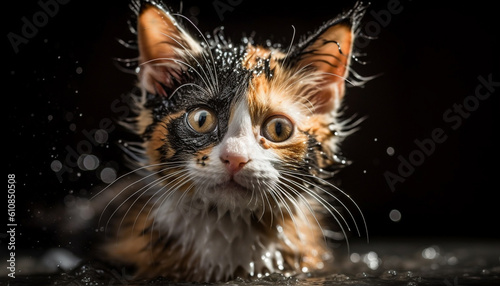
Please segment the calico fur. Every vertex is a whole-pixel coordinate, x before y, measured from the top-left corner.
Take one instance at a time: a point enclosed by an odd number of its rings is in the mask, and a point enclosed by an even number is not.
[[[332,201],[343,207],[353,203],[352,199],[325,179],[338,163],[340,135],[351,127],[338,121],[352,54],[352,48],[358,23],[364,12],[361,4],[330,21],[286,50],[249,43],[237,45],[217,37],[207,37],[199,33],[189,34],[179,21],[183,17],[173,13],[164,4],[153,1],[134,2],[137,15],[140,71],[138,75],[139,94],[134,96],[136,117],[125,122],[125,126],[139,136],[143,151],[132,156],[137,159],[135,173],[140,176],[120,190],[106,208],[115,208],[106,220],[107,232],[112,234],[102,248],[107,259],[119,265],[134,266],[136,278],[153,278],[161,276],[177,281],[226,281],[238,277],[249,278],[262,276],[277,272],[289,275],[328,269],[333,257],[323,234],[328,220],[335,220],[343,229],[351,218],[358,229],[352,212],[345,218]],[[195,127],[214,123],[207,131]],[[284,138],[268,136],[270,132]],[[196,111],[206,117],[196,117]]]

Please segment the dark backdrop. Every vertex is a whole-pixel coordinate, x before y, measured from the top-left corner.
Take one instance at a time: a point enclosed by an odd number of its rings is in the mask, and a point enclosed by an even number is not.
[[[498,237],[498,192],[500,67],[496,8],[484,1],[441,4],[403,1],[380,1],[371,5],[360,27],[361,31],[372,38],[356,43],[367,65],[354,64],[354,70],[364,76],[381,75],[361,88],[352,86],[346,95],[347,114],[366,118],[358,132],[345,141],[344,153],[353,163],[339,174],[343,189],[353,197],[365,214],[371,239],[436,237],[442,239]],[[119,141],[121,134],[117,128],[109,133],[105,144],[95,144],[86,137],[111,119],[124,115],[119,97],[134,87],[135,77],[122,71],[115,64],[112,58],[132,58],[137,53],[120,45],[116,39],[133,40],[127,24],[131,14],[127,1],[42,1],[11,2],[4,11],[3,56],[7,63],[3,68],[5,122],[4,151],[7,157],[7,173],[16,175],[16,217],[18,224],[18,249],[41,251],[50,246],[72,247],[79,244],[78,237],[57,228],[57,223],[74,219],[63,215],[59,208],[86,205],[77,197],[87,197],[103,184],[98,176],[104,168],[110,168],[119,174],[125,170],[120,164]],[[352,1],[305,2],[237,1],[183,1],[183,13],[193,19],[202,31],[210,31],[223,24],[227,35],[236,42],[243,33],[264,40],[269,38],[287,45],[291,40],[294,25],[297,38],[352,5]],[[91,153],[100,161],[97,169],[85,171],[76,166],[75,153]],[[390,217],[390,212],[402,215],[399,220]]]

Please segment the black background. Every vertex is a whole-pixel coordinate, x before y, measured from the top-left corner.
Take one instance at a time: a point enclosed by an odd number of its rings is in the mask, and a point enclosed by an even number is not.
[[[480,76],[500,83],[498,32],[498,14],[493,6],[485,1],[464,2],[459,0],[452,5],[403,0],[398,2],[398,13],[387,14],[387,5],[398,1],[381,1],[371,4],[361,25],[361,30],[377,39],[366,41],[361,51],[366,53],[367,65],[353,65],[354,70],[365,76],[381,74],[361,88],[352,86],[346,94],[348,113],[366,118],[359,131],[344,142],[344,153],[353,163],[339,174],[342,189],[350,194],[364,212],[372,242],[389,238],[437,238],[441,239],[476,238],[487,239],[498,238],[498,215],[499,110],[499,85],[487,100],[478,100],[478,104],[461,123],[444,121],[443,115],[456,104],[463,104],[464,99],[475,95]],[[6,153],[7,173],[16,174],[16,216],[18,224],[18,249],[41,251],[52,246],[71,247],[79,244],[77,235],[72,237],[57,227],[57,223],[69,219],[60,211],[68,194],[85,197],[103,185],[94,171],[75,170],[58,177],[50,165],[55,159],[64,162],[70,148],[75,150],[80,142],[86,140],[83,131],[97,129],[101,120],[118,116],[111,109],[112,102],[135,85],[135,76],[119,71],[112,59],[136,57],[136,50],[125,49],[116,39],[133,40],[126,24],[131,15],[127,1],[94,1],[72,0],[63,5],[24,43],[19,45],[17,54],[7,36],[11,32],[22,37],[23,17],[29,20],[42,8],[36,1],[10,3],[4,11],[3,58],[8,62],[4,67],[3,83],[5,142],[2,152]],[[270,38],[287,46],[291,41],[294,25],[297,38],[354,5],[352,1],[304,2],[232,1],[234,7],[220,14],[213,4],[231,2],[230,1],[183,1],[183,13],[194,19],[201,31],[211,31],[222,24],[228,37],[237,42],[242,34],[255,33],[257,40]],[[388,171],[398,175],[399,158],[409,159],[418,147],[414,141],[428,139],[436,128],[443,131],[446,140],[436,146],[409,175],[391,189],[384,176]],[[120,166],[120,153],[115,143],[120,139],[120,132],[110,132],[109,144],[94,146],[90,152],[99,158],[102,166],[113,166],[119,173],[126,170]],[[401,221],[394,222],[388,216],[394,208],[402,214]],[[388,146],[395,151],[392,156],[387,153]]]

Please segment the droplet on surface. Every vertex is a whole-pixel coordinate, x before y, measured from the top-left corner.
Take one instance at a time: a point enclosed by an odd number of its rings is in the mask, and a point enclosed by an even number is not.
[[[361,260],[361,256],[357,253],[352,253],[350,256],[350,258],[351,262],[356,263],[360,262]]]
[[[435,247],[431,247],[433,246],[426,248],[422,251],[422,257],[426,259],[435,259],[439,254]]]

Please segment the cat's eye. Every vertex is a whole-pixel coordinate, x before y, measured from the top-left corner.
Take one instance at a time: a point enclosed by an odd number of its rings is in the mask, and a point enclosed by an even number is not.
[[[207,108],[198,108],[188,113],[187,117],[187,121],[190,127],[195,131],[199,133],[207,133],[212,132],[215,128],[217,124],[217,119],[214,112]]]
[[[269,140],[273,142],[282,142],[290,138],[293,132],[294,127],[292,122],[286,117],[281,115],[275,115],[268,118],[264,123],[262,127],[262,136]]]

